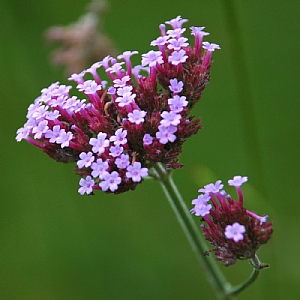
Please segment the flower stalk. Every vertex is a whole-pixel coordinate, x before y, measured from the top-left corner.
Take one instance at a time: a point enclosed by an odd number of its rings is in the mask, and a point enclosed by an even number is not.
[[[261,263],[257,255],[255,255],[251,260],[250,262],[253,267],[253,271],[249,278],[244,282],[242,284],[238,285],[235,287],[229,288],[227,291],[227,295],[236,295],[245,289],[253,283],[255,282],[258,277],[262,269],[269,268],[269,266],[270,265]]]

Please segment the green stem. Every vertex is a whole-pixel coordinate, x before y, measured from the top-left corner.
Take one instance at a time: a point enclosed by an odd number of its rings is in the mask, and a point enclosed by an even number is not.
[[[154,168],[155,172],[155,175],[160,182],[165,193],[176,215],[178,220],[186,235],[195,253],[208,277],[210,282],[216,291],[217,295],[220,300],[225,300],[232,299],[231,295],[227,295],[227,288],[228,284],[225,278],[222,273],[219,269],[216,262],[210,257],[204,256],[204,252],[208,250],[204,239],[199,229],[196,225],[179,192],[172,179],[170,174],[165,170],[161,164],[157,164]]]
[[[251,260],[251,263],[254,269],[250,277],[243,283],[235,287],[228,289],[227,294],[228,295],[236,295],[245,289],[257,279],[262,269],[269,268],[269,265],[265,264],[262,264],[258,258],[256,254]]]

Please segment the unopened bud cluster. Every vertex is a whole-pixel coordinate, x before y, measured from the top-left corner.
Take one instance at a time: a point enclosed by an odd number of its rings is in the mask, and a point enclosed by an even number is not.
[[[77,162],[76,172],[81,176],[79,194],[91,194],[98,189],[106,192],[121,193],[135,188],[149,173],[149,169],[159,161],[166,169],[182,167],[178,160],[185,140],[198,132],[201,127],[199,118],[195,119],[189,115],[190,110],[200,98],[209,80],[212,52],[220,46],[201,41],[208,33],[203,31],[204,27],[191,27],[191,34],[195,37],[194,45],[190,46],[187,38],[183,36],[186,29],[181,27],[187,20],[179,17],[160,25],[161,36],[151,42],[152,46],[158,47],[158,51],[150,51],[142,56],[141,65],[132,66],[130,57],[138,51],[126,51],[116,59],[109,56],[78,74],[74,74],[68,79],[77,83],[76,89],[85,95],[84,100],[69,94],[71,86],[62,85],[57,82],[42,90],[41,95],[29,106],[26,124],[17,131],[17,141],[24,139],[36,146],[58,162]],[[168,31],[166,25],[171,26]]]

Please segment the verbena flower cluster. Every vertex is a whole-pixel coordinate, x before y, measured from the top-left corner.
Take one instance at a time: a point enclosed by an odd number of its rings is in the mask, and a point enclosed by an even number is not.
[[[208,33],[203,31],[204,27],[190,27],[194,40],[194,45],[190,46],[187,38],[182,35],[187,30],[181,25],[189,20],[178,17],[160,25],[161,35],[150,44],[157,47],[157,51],[152,50],[142,56],[141,65],[131,66],[131,56],[137,54],[137,51],[126,51],[116,59],[109,56],[78,74],[74,74],[68,79],[77,83],[76,89],[85,95],[86,100],[70,95],[71,86],[62,85],[57,82],[42,90],[41,95],[28,107],[27,121],[24,126],[17,131],[17,141],[26,140],[59,162],[77,162],[78,168],[74,170],[81,176],[79,194],[91,194],[98,189],[106,192],[121,193],[135,188],[149,173],[149,169],[159,161],[166,169],[182,167],[178,160],[185,140],[198,132],[201,127],[200,119],[189,116],[190,110],[200,98],[210,78],[211,54],[216,49],[221,49],[218,45],[201,41]],[[166,25],[171,26],[168,31]],[[99,71],[103,73],[100,78]]]
[[[225,263],[225,266],[233,265],[237,259],[250,259],[254,257],[261,244],[265,244],[270,238],[273,231],[272,226],[272,222],[267,222],[268,215],[261,217],[245,208],[243,202],[243,194],[240,186],[247,181],[248,177],[235,176],[233,179],[228,181],[228,184],[236,188],[239,200],[235,200],[223,190],[224,186],[219,179],[215,184],[211,183],[199,189],[200,195],[191,202],[194,206],[191,213],[202,217],[202,221],[206,223],[206,227],[203,222],[201,226],[206,239],[215,247],[211,250],[216,254],[216,259]]]

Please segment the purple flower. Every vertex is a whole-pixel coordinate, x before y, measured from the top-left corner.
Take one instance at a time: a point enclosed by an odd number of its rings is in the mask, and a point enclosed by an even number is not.
[[[50,143],[56,143],[57,138],[60,136],[61,130],[64,130],[62,129],[61,129],[59,125],[55,125],[52,129],[53,130],[49,129],[45,134],[45,138],[48,138]]]
[[[85,73],[86,75],[86,71],[85,70],[83,71],[78,74],[75,73],[71,75],[68,79],[68,80],[77,82],[78,84],[82,84],[84,82],[84,78],[83,80]]]
[[[202,66],[202,70],[204,70],[209,66],[211,59],[212,52],[217,49],[221,49],[219,45],[212,43],[206,42],[202,42],[203,46],[202,46],[206,51],[204,58],[204,60]]]
[[[48,106],[43,105],[36,107],[36,108],[32,113],[32,117],[38,121],[39,120],[43,119],[47,114],[48,110]]]
[[[123,87],[119,87],[117,90],[117,94],[120,96],[124,96],[122,95],[127,94],[130,93],[131,95],[133,87],[129,85],[127,85]]]
[[[150,65],[148,66],[152,67],[156,66],[157,62],[158,64],[162,64],[163,62],[162,53],[159,51],[154,51],[152,50],[147,53],[142,55],[142,66]]]
[[[47,114],[46,118],[49,120],[53,120],[58,119],[58,118],[60,115],[59,111],[57,110],[53,110],[55,111],[48,111]]]
[[[191,30],[191,34],[195,36],[198,35],[205,36],[210,34],[208,33],[203,31],[205,27],[199,27],[191,26],[190,28]]]
[[[149,134],[145,134],[143,138],[143,141],[144,145],[151,145],[153,141],[153,137]]]
[[[125,63],[123,62],[119,63],[115,63],[110,67],[109,67],[105,70],[110,73],[112,73],[119,74],[120,72],[121,69],[122,71],[122,65]]]
[[[115,132],[115,135],[110,137],[110,141],[113,142],[114,142],[115,145],[123,145],[127,143],[127,139],[126,138],[127,134],[127,130],[124,130],[121,128],[119,129]]]
[[[201,56],[201,52],[202,44],[203,37],[209,35],[209,33],[203,31],[205,27],[196,27],[192,26],[191,28],[190,26],[191,32],[191,34],[195,36],[195,38],[194,49],[197,54]]]
[[[78,85],[77,87],[79,91],[81,91],[88,95],[89,94],[94,94],[98,91],[102,89],[102,85],[97,84],[94,80],[88,80],[83,83]]]
[[[79,156],[80,158],[81,159],[77,161],[77,164],[79,168],[88,167],[90,167],[95,158],[96,157],[94,157],[92,152],[88,152],[88,153],[82,152]]]
[[[26,127],[19,128],[17,131],[17,135],[16,139],[18,142],[22,140],[22,139],[26,139],[29,135],[31,131],[31,129],[25,126]]]
[[[208,204],[209,199],[210,201],[210,196],[207,194],[200,194],[197,199],[192,200],[192,204],[194,204],[195,205],[193,209],[190,210],[191,213],[196,215],[197,216],[204,216],[210,213],[212,206],[211,204]]]
[[[104,161],[100,158],[96,160],[98,161],[92,163],[91,166],[92,171],[91,174],[94,178],[99,177],[101,179],[102,179],[107,170],[109,166],[108,161]]]
[[[176,50],[177,51],[188,46],[189,44],[185,42],[189,40],[188,39],[183,37],[181,37],[177,39],[170,39],[167,48],[172,50]]]
[[[264,223],[266,223],[268,219],[268,215],[262,216],[260,216],[256,214],[253,212],[247,210],[246,213],[250,216],[258,220],[259,220],[261,225]]]
[[[126,51],[121,55],[117,56],[118,59],[124,59],[126,64],[127,72],[131,77],[132,74],[132,63],[131,65],[130,57],[133,55],[138,54],[138,51]],[[120,76],[120,73],[119,74]]]
[[[53,98],[54,97],[65,96],[69,96],[69,92],[72,87],[73,86],[59,85],[55,88],[51,90],[53,91],[50,92]]]
[[[126,61],[133,55],[138,54],[138,51],[124,51],[123,54],[122,54],[116,57],[119,59],[124,59]]]
[[[124,148],[119,145],[115,145],[117,146],[111,146],[110,149],[110,154],[112,157],[116,157],[120,156],[123,152]]]
[[[221,49],[219,45],[214,43],[204,42],[203,43],[203,48],[207,50],[212,52],[217,49]]]
[[[156,133],[156,138],[158,138],[160,143],[163,144],[167,144],[170,140],[170,142],[174,142],[176,139],[176,135],[173,134],[177,131],[177,127],[172,125],[171,125],[167,127],[163,126],[164,125],[159,125],[158,127],[159,131],[157,132]]]
[[[58,81],[54,83],[53,83],[47,88],[42,89],[41,92],[43,95],[46,94],[53,93],[51,92],[59,87],[59,83]]]
[[[177,78],[173,78],[175,79],[170,79],[170,83],[169,87],[171,91],[175,94],[176,94],[180,93],[183,89],[183,83],[182,81],[178,81]]]
[[[67,132],[63,129],[61,129],[59,137],[56,138],[56,142],[57,144],[61,144],[61,148],[68,147],[69,147],[70,143],[70,142],[73,138],[73,134],[71,132]]]
[[[163,120],[161,120],[160,124],[166,127],[170,126],[171,125],[177,126],[180,122],[181,116],[180,114],[176,114],[174,111],[170,111],[170,112],[165,111],[161,113],[161,118],[162,116]]]
[[[63,94],[58,96],[52,97],[50,94],[49,98],[44,99],[44,102],[48,104],[49,105],[54,108],[55,107],[63,107],[65,104],[68,98],[68,96]]]
[[[180,28],[183,26],[181,25],[189,20],[185,19],[182,19],[181,16],[177,16],[177,17],[169,21],[166,21],[165,23],[170,25],[174,28],[172,29]]]
[[[72,107],[77,104],[78,100],[79,101],[77,97],[75,96],[70,97],[72,98],[67,99],[65,103],[64,103],[62,107],[65,109],[68,109]]]
[[[186,30],[186,28],[177,28],[173,30],[168,30],[167,33],[168,36],[174,38],[178,38],[182,36],[182,35]]]
[[[111,173],[105,173],[103,177],[103,180],[99,185],[103,191],[107,191],[109,190],[112,192],[116,191],[118,188],[118,186],[121,182],[121,176],[120,178],[118,172],[114,171]]]
[[[104,153],[105,149],[106,148],[108,147],[110,143],[108,139],[106,139],[107,135],[106,133],[100,132],[99,134],[98,132],[97,138],[91,138],[89,142],[89,144],[93,146],[92,149],[92,151],[96,154],[100,154]]]
[[[169,38],[168,36],[161,36],[151,42],[150,45],[153,46],[164,46],[167,42]]]
[[[183,63],[187,60],[188,56],[186,54],[185,56],[186,52],[186,51],[182,49],[181,50],[172,52],[172,53],[169,57],[168,59],[170,63],[174,64],[172,65],[177,65],[181,63]]]
[[[120,169],[124,169],[130,164],[129,159],[129,155],[123,154],[121,154],[121,156],[115,160],[115,162],[116,166]]]
[[[144,117],[146,116],[146,112],[142,110],[136,110],[138,109],[134,110],[133,111],[133,112],[128,114],[128,120],[132,123],[134,123],[138,125],[139,124],[144,122]]]
[[[245,234],[246,230],[245,226],[240,224],[237,222],[235,222],[235,223],[231,225],[227,225],[225,228],[225,235],[228,239],[232,239],[236,242],[243,240],[244,236],[243,235],[244,232]]]
[[[48,121],[46,120],[42,120],[44,121],[39,122],[37,126],[35,126],[32,130],[33,135],[34,133],[34,138],[36,139],[40,139],[42,136],[43,135],[47,132],[49,128],[48,125]]]
[[[179,113],[188,105],[188,101],[186,101],[186,97],[184,96],[180,96],[176,95],[172,98],[168,99],[168,103],[171,111],[176,112],[174,113]]]
[[[122,88],[126,86],[128,81],[130,80],[130,77],[126,75],[127,76],[125,76],[120,79],[116,79],[112,82],[114,82],[114,87],[120,87]]]
[[[207,203],[210,199],[210,198],[209,194],[200,194],[197,199],[192,200],[192,204],[197,205],[203,204],[207,204]]]
[[[231,180],[228,180],[228,184],[231,186],[236,186],[234,187],[240,186],[244,183],[248,181],[248,177],[237,176],[233,176],[235,177]]]
[[[139,182],[143,179],[141,178],[144,177],[148,176],[148,169],[146,168],[142,168],[142,167],[140,162],[134,162],[134,164],[133,165],[129,165],[127,168],[126,176],[127,178],[131,178],[133,182]]]
[[[111,95],[115,95],[116,93],[116,88],[113,86],[112,86],[108,88],[107,93],[107,94]]]
[[[129,93],[125,93],[120,97],[116,98],[116,102],[118,103],[119,107],[123,107],[130,104],[131,103],[133,103],[136,96],[136,94],[132,94],[131,92],[127,92]]]
[[[209,192],[215,193],[220,192],[220,191],[224,186],[225,185],[221,184],[221,180],[217,180],[215,184],[211,183],[207,185],[204,186],[204,189],[199,189],[198,192],[207,193],[211,193]]]
[[[104,58],[103,59],[101,62],[101,64],[105,69],[106,71],[108,67],[109,69],[109,63],[113,61],[114,59],[110,56],[109,55]]]
[[[94,63],[91,67],[86,70],[86,73],[91,73],[93,76],[96,82],[99,83],[101,82],[100,78],[97,72],[97,69],[101,67],[102,66],[102,62],[98,62]]]
[[[92,176],[87,176],[85,179],[83,178],[80,179],[79,183],[81,187],[78,190],[78,191],[82,196],[84,193],[88,194],[92,193],[93,189],[94,181],[91,177]]]
[[[213,205],[204,203],[200,203],[196,205],[195,206],[190,212],[192,212],[190,213],[197,215],[195,216],[200,216],[204,217],[204,216],[209,214],[212,207],[212,206]]]

